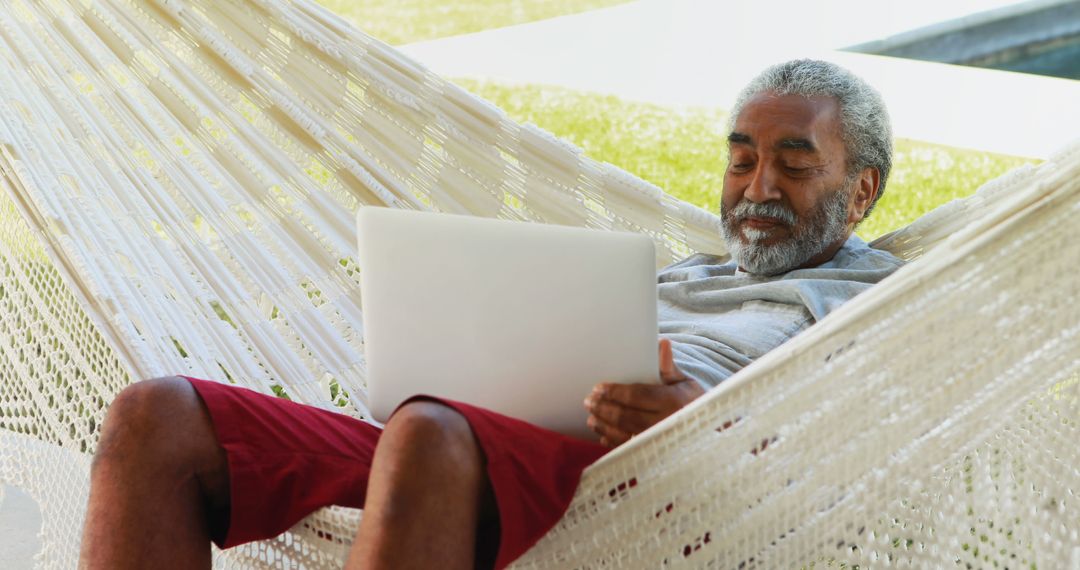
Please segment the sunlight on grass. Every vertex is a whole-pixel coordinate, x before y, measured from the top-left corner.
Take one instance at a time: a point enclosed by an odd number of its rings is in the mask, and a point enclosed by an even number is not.
[[[670,194],[714,212],[718,211],[726,158],[724,135],[726,115],[720,111],[701,109],[678,109],[623,100],[619,98],[539,85],[510,86],[484,82],[459,80],[460,85],[502,108],[515,120],[531,122],[578,145],[592,158],[614,164],[662,188]],[[953,199],[969,195],[984,183],[1015,167],[1035,161],[907,140],[897,140],[893,170],[885,193],[872,216],[858,229],[864,239],[871,239],[908,224],[932,209]]]
[[[895,145],[893,169],[885,193],[871,217],[858,230],[863,237],[873,238],[908,224],[937,207],[954,199],[970,195],[983,184],[1022,164],[1036,164],[1036,160],[942,146],[899,138]]]
[[[614,97],[538,85],[511,86],[461,79],[460,85],[503,108],[514,120],[532,122],[581,147],[591,158],[612,163],[662,188],[673,195],[712,211],[718,211],[726,155],[723,112],[709,109],[679,109],[627,101]],[[466,0],[450,3],[434,3],[429,0],[318,0],[372,34],[393,45],[489,29],[621,4],[628,0]],[[892,174],[885,193],[872,216],[859,228],[859,234],[869,240],[903,226],[940,205],[975,191],[981,184],[1031,160],[898,139]]]
[[[630,0],[456,0],[452,2],[433,2],[429,0],[316,0],[321,4],[348,20],[367,33],[392,45],[396,45],[474,32],[524,23],[622,4]]]

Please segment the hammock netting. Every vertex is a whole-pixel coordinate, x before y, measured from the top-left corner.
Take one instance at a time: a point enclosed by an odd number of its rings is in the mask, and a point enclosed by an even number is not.
[[[380,205],[648,233],[657,242],[658,267],[694,251],[724,254],[717,218],[530,126],[521,125],[308,1],[15,1],[0,12],[0,365],[0,482],[25,489],[43,511],[41,568],[75,567],[88,490],[89,465],[107,405],[125,385],[141,379],[177,373],[215,379],[366,418],[362,323],[352,215],[362,205]],[[875,244],[914,261],[889,279],[587,470],[565,519],[515,565],[521,568],[634,567],[986,566],[1051,568],[1080,566],[1080,361],[1076,221],[1080,215],[1080,146],[991,182],[971,198],[945,206]],[[348,549],[361,512],[331,507],[313,515],[279,538],[215,554],[218,567],[339,567]]]

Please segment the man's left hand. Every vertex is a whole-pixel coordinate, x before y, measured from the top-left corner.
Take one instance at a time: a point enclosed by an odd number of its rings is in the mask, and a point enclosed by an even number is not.
[[[705,392],[699,384],[682,373],[674,363],[670,341],[662,338],[659,342],[660,384],[631,384],[601,383],[595,386],[591,394],[585,399],[584,404],[590,415],[587,421],[588,427],[601,436],[602,445],[616,447],[675,412]]]

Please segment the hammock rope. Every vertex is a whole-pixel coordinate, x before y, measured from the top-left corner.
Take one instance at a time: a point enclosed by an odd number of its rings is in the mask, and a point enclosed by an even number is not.
[[[521,125],[306,0],[80,1],[19,1],[0,13],[0,223],[0,481],[25,488],[40,504],[44,516],[42,566],[75,566],[91,454],[107,404],[122,387],[138,379],[177,373],[217,379],[363,418],[367,415],[353,213],[361,205],[384,205],[647,233],[657,242],[658,267],[694,251],[724,254],[718,219],[529,125]],[[1067,564],[1080,558],[1068,531],[1080,527],[1075,445],[1079,404],[1075,268],[1080,252],[1066,233],[1077,213],[1078,151],[1074,148],[1039,167],[1020,170],[880,241],[879,245],[917,262],[648,433],[588,470],[570,511],[557,528],[518,563],[521,568],[612,565],[786,566],[825,561],[880,565],[888,561]],[[332,507],[312,516],[282,537],[217,554],[219,567],[337,567],[345,557],[360,513]]]

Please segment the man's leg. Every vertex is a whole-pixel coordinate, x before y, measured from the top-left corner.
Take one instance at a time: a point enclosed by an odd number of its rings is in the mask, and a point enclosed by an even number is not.
[[[83,537],[80,566],[84,568],[210,568],[210,532],[208,521],[212,512],[228,509],[228,473],[225,453],[218,444],[209,415],[201,399],[189,382],[181,378],[164,378],[140,382],[125,389],[110,406],[92,468],[90,497]]]
[[[110,406],[92,468],[90,500],[83,537],[81,564],[83,568],[210,567],[209,520],[229,510],[229,478],[225,453],[218,442],[211,419],[201,398],[185,378],[167,378],[140,382],[125,389]],[[437,403],[421,401],[408,404],[396,413],[377,443],[362,524],[349,564],[365,568],[428,567],[433,559],[441,566],[472,568],[478,524],[497,525],[494,500],[486,474],[483,456],[466,420],[454,410]],[[493,549],[482,553],[493,559]]]
[[[486,473],[483,453],[467,421],[457,411],[436,402],[416,401],[407,404],[397,411],[388,423],[376,449],[361,526],[346,568],[358,569],[440,568],[445,569],[473,569],[478,525],[491,525],[497,518],[491,486]]]

